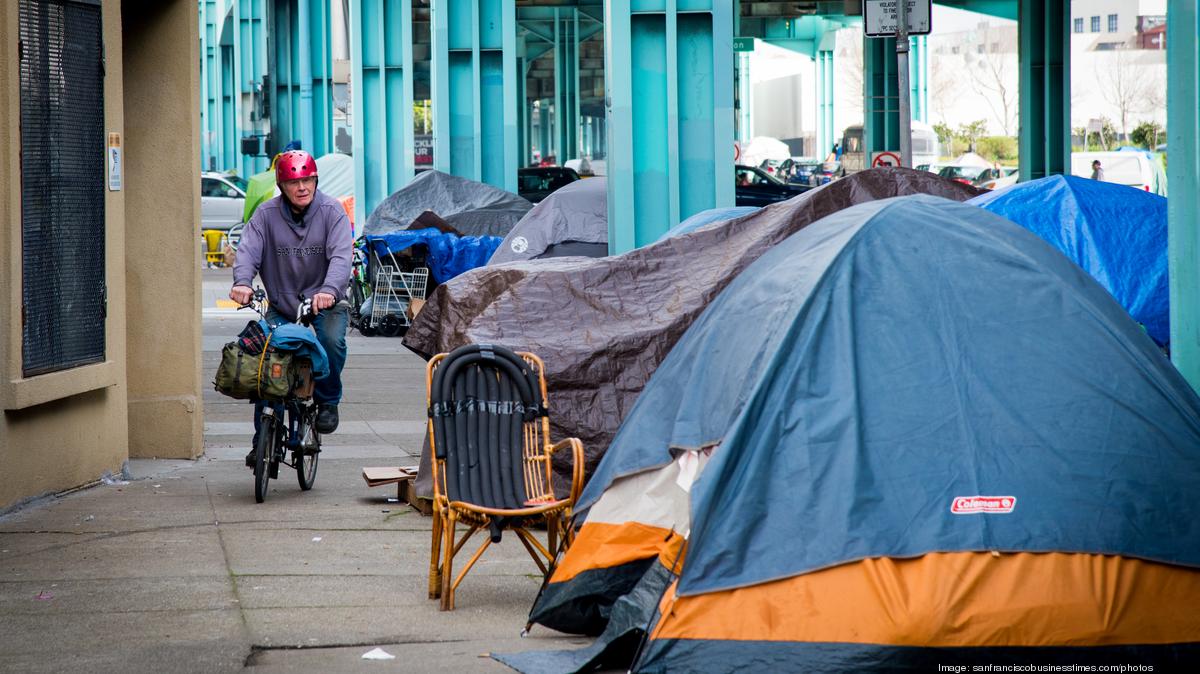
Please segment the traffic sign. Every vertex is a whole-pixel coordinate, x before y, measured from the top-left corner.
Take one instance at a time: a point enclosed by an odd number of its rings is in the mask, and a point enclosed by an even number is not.
[[[876,152],[872,154],[871,168],[884,167],[897,167],[901,166],[901,159],[899,153],[890,151]]]
[[[864,0],[863,7],[864,33],[869,37],[893,37],[897,31],[898,0]],[[931,0],[907,0],[908,8],[908,31],[910,35],[922,35],[931,33]]]
[[[755,37],[733,37],[733,47],[735,52],[753,52],[755,49]]]

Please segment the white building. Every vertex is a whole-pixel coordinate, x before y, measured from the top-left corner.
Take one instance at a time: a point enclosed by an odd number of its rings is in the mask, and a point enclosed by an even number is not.
[[[1072,88],[1072,128],[1086,127],[1091,119],[1108,118],[1119,133],[1124,117],[1126,134],[1145,120],[1165,125],[1165,49],[1157,35],[1145,32],[1161,25],[1166,11],[1166,0],[1076,0],[1072,2],[1071,42]],[[927,39],[930,53],[929,121],[956,127],[985,119],[989,134],[1015,136],[1018,132],[1018,28],[1015,22],[935,5],[934,33]],[[837,128],[862,121],[861,76],[850,71],[861,66],[861,31],[850,29],[838,33]]]

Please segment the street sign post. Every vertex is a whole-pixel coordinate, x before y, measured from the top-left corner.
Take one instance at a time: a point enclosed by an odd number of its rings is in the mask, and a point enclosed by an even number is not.
[[[864,32],[869,37],[891,37],[896,35],[900,23],[898,14],[902,9],[907,11],[908,35],[922,35],[931,33],[931,0],[907,0],[907,5],[903,7],[898,0],[864,0],[863,9]]]
[[[909,85],[909,35],[914,34],[928,34],[931,27],[931,0],[863,0],[864,32],[869,37],[894,37],[896,42],[900,148],[900,166],[911,166],[912,157],[911,146],[911,109]]]

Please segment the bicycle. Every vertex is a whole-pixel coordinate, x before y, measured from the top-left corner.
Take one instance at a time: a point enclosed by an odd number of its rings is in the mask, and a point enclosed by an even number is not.
[[[260,504],[265,500],[270,479],[278,479],[278,470],[280,463],[296,469],[299,487],[304,491],[311,490],[315,482],[321,442],[320,435],[316,428],[318,406],[312,399],[313,384],[311,362],[304,368],[307,359],[302,359],[297,367],[297,382],[281,402],[273,403],[261,401],[256,405],[259,421],[254,450],[255,501]],[[296,322],[308,328],[315,317],[311,299],[301,295]],[[254,310],[269,324],[265,292],[259,287],[246,307]],[[292,459],[288,462],[287,454],[290,449]]]

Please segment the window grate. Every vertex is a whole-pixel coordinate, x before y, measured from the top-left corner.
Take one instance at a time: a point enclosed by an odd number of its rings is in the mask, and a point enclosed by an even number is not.
[[[94,2],[66,0],[20,0],[19,25],[21,48],[20,64],[23,347],[23,375],[28,377],[105,360],[105,147],[103,121],[103,51],[100,7]]]

